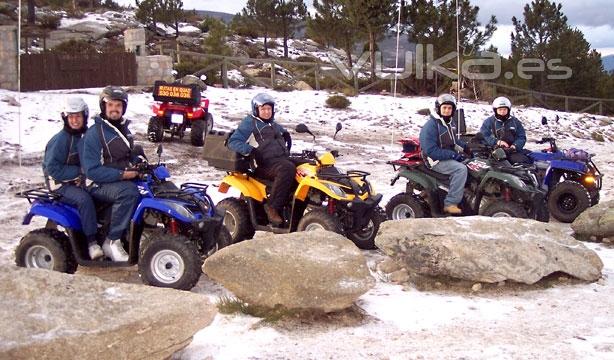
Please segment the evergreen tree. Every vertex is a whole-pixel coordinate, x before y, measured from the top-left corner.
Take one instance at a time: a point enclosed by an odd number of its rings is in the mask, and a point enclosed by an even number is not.
[[[226,43],[226,39],[228,35],[228,30],[226,26],[223,21],[214,18],[208,17],[206,20],[208,29],[207,34],[208,34],[204,41],[203,46],[205,52],[213,54],[222,55],[230,55],[231,51]]]
[[[183,4],[182,0],[159,0],[159,11],[161,22],[166,25],[174,29],[176,39],[179,35],[179,22],[185,20],[185,15],[183,9]]]
[[[27,11],[28,9],[27,18],[27,24],[32,25],[34,25],[36,20],[35,9],[35,0],[28,0],[27,3]]]
[[[348,59],[348,64],[350,68],[353,66],[352,55],[352,50],[355,44],[361,37],[361,33],[357,30],[359,27],[351,22],[347,10],[343,5],[341,0],[313,0],[313,6],[316,12],[313,17],[308,18],[307,25],[307,37],[326,46],[332,46],[342,48],[345,52]]]
[[[257,34],[264,37],[264,48],[265,56],[268,56],[268,50],[267,39],[275,33],[275,28],[276,24],[275,19],[276,18],[275,14],[276,0],[248,0],[246,6],[243,8],[239,18],[237,19],[237,25],[246,26],[253,26]]]
[[[307,13],[306,7],[303,0],[276,0],[275,9],[275,18],[279,31],[283,37],[284,57],[288,58],[288,47],[287,43],[289,38],[292,37],[300,22],[305,20]]]
[[[234,15],[231,21],[230,26],[230,30],[237,35],[254,38],[258,37],[259,33],[257,24],[252,18],[244,16],[240,13]]]
[[[160,5],[159,0],[135,0],[137,8],[135,14],[136,19],[147,26],[152,26],[155,32],[157,28],[157,23],[160,22],[160,15],[159,11]]]

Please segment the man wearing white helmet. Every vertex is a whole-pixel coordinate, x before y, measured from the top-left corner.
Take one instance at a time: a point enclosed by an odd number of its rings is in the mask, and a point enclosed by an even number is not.
[[[50,188],[60,186],[55,191],[61,195],[61,201],[74,206],[78,209],[83,232],[88,243],[88,251],[91,259],[96,259],[103,255],[102,249],[96,241],[96,234],[97,228],[95,207],[92,197],[85,189],[85,178],[83,174],[79,153],[82,146],[82,137],[86,130],[89,111],[87,104],[80,97],[72,97],[67,99],[64,110],[61,115],[63,122],[63,129],[51,138],[46,147],[44,155],[43,168],[46,182]]]
[[[524,128],[519,120],[510,114],[512,105],[509,99],[505,97],[498,97],[493,101],[492,106],[494,114],[483,121],[480,131],[484,136],[485,142],[490,146],[498,146],[505,149],[508,156],[508,160],[513,163],[531,163],[523,148],[526,142],[526,134]]]
[[[431,112],[429,118],[420,131],[420,143],[422,150],[422,155],[425,160],[426,165],[435,171],[450,176],[450,184],[448,193],[444,201],[444,212],[454,215],[460,215],[462,212],[458,205],[462,200],[465,184],[467,177],[467,168],[462,162],[465,158],[463,152],[467,146],[462,140],[458,138],[453,129],[451,122],[456,109],[456,101],[455,97],[449,94],[442,94],[435,100],[435,113]]]
[[[291,146],[291,138],[289,132],[274,120],[275,108],[275,99],[266,93],[259,93],[251,100],[251,114],[246,116],[228,140],[228,148],[245,156],[253,155],[257,163],[256,176],[274,181],[270,196],[265,207],[265,211],[270,222],[275,225],[279,225],[284,222],[281,214],[291,192],[296,170],[294,163],[288,158]]]

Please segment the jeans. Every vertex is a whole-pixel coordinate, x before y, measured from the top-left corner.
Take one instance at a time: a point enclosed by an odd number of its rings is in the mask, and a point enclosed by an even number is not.
[[[450,184],[448,193],[444,201],[444,206],[457,205],[461,202],[467,177],[467,167],[463,164],[455,160],[442,160],[432,167],[432,170],[443,174],[450,175]]]
[[[140,195],[135,183],[131,181],[116,181],[118,182],[98,184],[91,190],[92,197],[103,202],[113,203],[111,216],[110,227],[107,237],[110,241],[120,239],[125,230],[128,228],[132,216],[140,199]]]
[[[293,162],[288,159],[277,160],[274,164],[256,168],[256,176],[273,181],[270,197],[268,198],[269,206],[280,212],[286,204],[293,186],[296,168]]]
[[[96,210],[92,197],[85,189],[73,185],[65,184],[55,191],[62,195],[60,201],[62,202],[76,207],[78,211],[83,232],[87,239],[91,239],[95,236],[97,231]]]

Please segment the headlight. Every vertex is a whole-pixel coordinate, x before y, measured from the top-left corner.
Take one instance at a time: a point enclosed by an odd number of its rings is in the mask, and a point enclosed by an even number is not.
[[[196,219],[193,213],[187,209],[184,205],[173,201],[163,200],[160,201],[163,203],[181,216],[190,219],[191,221],[195,221]]]
[[[324,185],[336,195],[340,197],[346,197],[346,193],[338,186],[334,184],[330,183],[324,183]]]
[[[583,181],[586,185],[591,186],[595,184],[596,180],[596,178],[591,174],[587,174],[583,179]]]

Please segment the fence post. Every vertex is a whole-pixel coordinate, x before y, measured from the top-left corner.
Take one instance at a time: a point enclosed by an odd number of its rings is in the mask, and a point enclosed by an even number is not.
[[[354,83],[355,93],[358,94],[359,92],[358,74],[358,72],[355,72],[354,75]]]
[[[178,42],[176,44],[176,62],[179,64],[181,64],[180,50],[180,46]]]
[[[569,112],[569,99],[566,95],[565,100],[565,112]]]
[[[160,44],[159,51],[160,55],[163,55],[163,46],[164,45]]]
[[[224,88],[228,88],[228,79],[227,74],[228,68],[227,61],[226,57],[224,57],[222,63],[222,76],[223,86]]]
[[[599,101],[599,115],[603,115],[603,102],[601,101]]]
[[[319,73],[320,75],[320,64],[318,63],[316,63],[315,72],[315,82],[316,90],[320,91]]]
[[[276,77],[275,70],[275,62],[273,61],[271,61],[271,87],[274,88],[275,86],[275,80],[276,82],[275,75]]]

